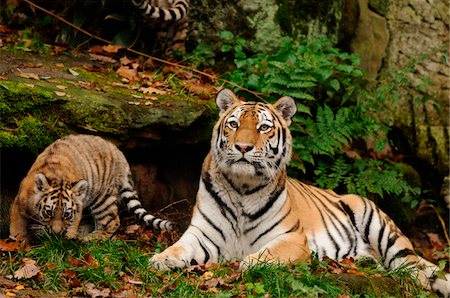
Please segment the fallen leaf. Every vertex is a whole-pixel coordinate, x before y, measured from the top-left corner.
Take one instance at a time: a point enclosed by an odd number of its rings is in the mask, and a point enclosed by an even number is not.
[[[135,224],[131,225],[130,225],[126,227],[125,233],[128,234],[134,234],[140,227],[139,225]]]
[[[61,90],[65,90],[69,87],[62,85],[56,85],[56,89],[57,88]]]
[[[115,63],[118,61],[114,59],[106,56],[94,54],[89,54],[91,60],[96,60],[101,62],[110,63]]]
[[[133,61],[127,58],[129,57],[126,56],[124,56],[119,59],[119,60],[122,65],[126,66],[134,62],[135,61]]]
[[[40,80],[39,76],[37,74],[33,73],[24,72],[20,72],[19,75],[20,77],[30,79]]]
[[[24,85],[30,88],[34,88],[36,86],[33,84],[29,83],[25,83]]]
[[[54,92],[56,95],[61,97],[66,96],[66,93],[65,92],[55,91]]]
[[[142,285],[143,283],[143,282],[139,280],[135,280],[130,278],[128,278],[127,282],[131,284],[138,285]]]
[[[15,290],[19,290],[17,291],[22,290],[25,288],[23,285],[22,285],[17,285],[15,288]]]
[[[37,68],[42,67],[42,63],[38,63],[26,62],[28,63],[24,63],[23,66],[27,68]]]
[[[79,73],[76,71],[70,68],[69,67],[68,72],[74,76],[79,76]]]
[[[116,53],[120,50],[119,49],[123,48],[122,46],[114,45],[109,44],[109,45],[104,46],[102,47],[105,52],[110,53]]]
[[[14,273],[14,277],[18,279],[26,278],[30,278],[37,275],[40,271],[40,267],[35,265],[36,261],[33,260],[28,258],[24,258],[22,261],[25,265],[19,269]]]
[[[131,81],[138,80],[137,70],[135,69],[131,69],[125,66],[120,66],[116,71],[117,74]]]
[[[10,252],[13,251],[17,251],[19,247],[19,241],[17,240],[7,239],[5,240],[0,240],[0,251]]]
[[[167,91],[166,91],[151,87],[142,87],[138,90],[145,94],[167,94]]]
[[[214,273],[210,271],[208,271],[204,273],[201,277],[202,278],[200,279],[207,280],[211,279],[214,275]]]
[[[109,297],[110,295],[111,290],[106,288],[105,288],[101,290],[97,289],[93,283],[87,283],[86,286],[86,294],[90,296],[91,297]]]
[[[63,68],[64,66],[64,64],[62,63],[57,63],[56,62],[55,67],[59,68]]]
[[[7,291],[5,295],[9,297],[14,297],[17,295],[15,293],[11,292],[8,291],[8,293]]]

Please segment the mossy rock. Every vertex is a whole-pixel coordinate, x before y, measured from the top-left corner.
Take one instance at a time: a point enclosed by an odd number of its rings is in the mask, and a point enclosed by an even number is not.
[[[0,147],[15,147],[26,148],[36,152],[41,150],[56,139],[69,133],[88,133],[101,135],[120,141],[139,140],[130,143],[143,145],[154,142],[189,143],[207,142],[217,113],[213,100],[203,100],[191,95],[181,94],[170,95],[166,94],[153,94],[150,100],[126,84],[120,84],[120,78],[111,68],[106,73],[96,73],[85,71],[80,65],[81,61],[67,58],[49,58],[34,56],[23,57],[6,51],[0,51],[3,59],[0,63],[1,73],[8,73],[7,80],[0,81],[0,105],[1,109],[0,136]],[[24,69],[21,65],[31,65],[41,63],[38,69]],[[36,75],[31,78],[22,74],[30,72]],[[76,69],[76,75],[69,74],[68,69]],[[59,68],[53,67],[57,62],[65,66]],[[22,72],[17,71],[17,67],[22,68]]]

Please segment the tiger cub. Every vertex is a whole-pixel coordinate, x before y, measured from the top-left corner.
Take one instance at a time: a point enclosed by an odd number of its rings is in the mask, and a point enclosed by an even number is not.
[[[10,217],[10,236],[31,240],[32,232],[47,229],[57,234],[64,234],[68,238],[79,238],[86,241],[97,239],[106,239],[112,236],[120,226],[119,211],[119,204],[123,199],[130,211],[146,226],[169,231],[173,229],[173,224],[169,221],[160,219],[148,213],[142,206],[134,189],[129,166],[122,152],[111,143],[97,136],[85,135],[70,135],[56,141],[50,145],[39,155],[26,176],[22,181],[17,195],[11,208]],[[79,227],[82,215],[87,212],[95,219],[95,229],[88,235],[79,235]]]
[[[402,233],[392,220],[371,201],[356,195],[339,195],[329,190],[324,190],[287,177],[286,166],[291,157],[292,141],[289,126],[296,111],[296,103],[291,97],[282,97],[274,105],[254,102],[240,102],[232,92],[225,89],[218,93],[216,100],[221,115],[213,130],[210,151],[203,163],[196,203],[190,225],[178,241],[161,253],[154,255],[150,263],[159,270],[165,270],[213,261],[241,259],[241,267],[245,268],[259,261],[280,262],[307,261],[310,257],[310,251],[314,251],[319,258],[328,257],[339,260],[349,257],[366,257],[381,258],[386,268],[397,268],[403,264],[413,268],[422,286],[441,292],[448,297],[450,290],[450,274],[446,274],[447,280],[437,278],[434,273],[438,267],[415,254],[411,242]]]
[[[145,18],[145,24],[157,30],[156,38],[157,42],[160,45],[164,55],[170,57],[174,51],[185,52],[185,40],[187,36],[188,28],[188,24],[189,0],[131,0],[134,6],[138,8],[141,11]]]

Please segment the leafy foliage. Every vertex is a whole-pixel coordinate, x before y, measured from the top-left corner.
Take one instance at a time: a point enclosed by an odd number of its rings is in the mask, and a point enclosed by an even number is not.
[[[248,89],[263,93],[271,103],[282,96],[292,96],[296,101],[298,111],[292,125],[294,155],[290,165],[292,174],[298,176],[304,176],[317,182],[321,187],[332,188],[342,192],[355,193],[365,196],[377,195],[382,197],[387,194],[410,200],[419,193],[419,189],[411,187],[403,178],[402,168],[394,165],[388,159],[375,157],[385,145],[389,119],[380,120],[373,116],[384,107],[386,98],[395,99],[398,90],[394,83],[386,84],[382,82],[368,81],[359,67],[359,58],[339,50],[331,45],[329,41],[321,39],[296,42],[286,37],[277,52],[268,55],[258,54],[249,55],[245,47],[245,41],[227,32],[221,35],[226,43],[221,50],[233,54],[235,67],[227,76],[231,81]],[[365,144],[368,139],[375,140],[376,148],[370,148]],[[398,78],[397,84],[402,83],[404,78]],[[241,92],[242,97],[248,95]]]

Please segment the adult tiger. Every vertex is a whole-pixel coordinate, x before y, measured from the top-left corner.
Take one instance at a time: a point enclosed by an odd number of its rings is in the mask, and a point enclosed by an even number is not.
[[[38,234],[46,228],[57,234],[64,234],[69,238],[80,238],[84,240],[103,239],[111,237],[120,225],[119,212],[119,203],[124,200],[129,210],[146,226],[164,230],[172,230],[173,224],[169,221],[160,219],[148,213],[142,206],[134,189],[129,166],[123,154],[116,146],[97,136],[85,135],[70,135],[56,141],[50,145],[39,155],[26,176],[22,181],[17,195],[11,208],[10,219],[10,235],[28,240],[32,238],[33,232]],[[82,215],[87,212],[96,220],[95,230],[88,235],[78,234]]]
[[[219,92],[216,99],[220,112],[220,118],[214,128],[211,143],[211,149],[203,164],[197,197],[190,226],[176,243],[152,258],[151,263],[156,269],[165,270],[176,267],[184,267],[194,263],[202,264],[210,260],[216,262],[222,260],[242,259],[244,267],[260,260],[285,262],[304,261],[310,258],[310,250],[315,251],[320,258],[327,256],[338,260],[347,257],[383,257],[386,268],[395,268],[405,264],[418,269],[418,278],[423,286],[439,291],[448,297],[450,290],[450,274],[446,274],[448,281],[434,277],[437,266],[416,255],[412,245],[390,218],[371,201],[355,195],[338,195],[331,191],[317,188],[287,177],[286,166],[290,159],[292,143],[289,126],[297,107],[291,97],[282,97],[274,105],[251,102],[240,102],[232,92],[226,89]]]

